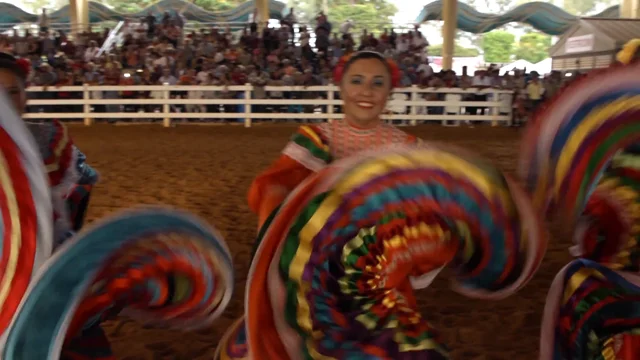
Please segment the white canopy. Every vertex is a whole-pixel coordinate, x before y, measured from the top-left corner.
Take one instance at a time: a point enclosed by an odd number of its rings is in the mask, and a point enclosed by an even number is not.
[[[522,70],[526,69],[528,73],[529,72],[530,72],[534,66],[534,64],[533,64],[528,61],[521,59],[510,64],[506,65],[501,68],[500,69],[500,75],[503,75],[511,71],[516,70]]]

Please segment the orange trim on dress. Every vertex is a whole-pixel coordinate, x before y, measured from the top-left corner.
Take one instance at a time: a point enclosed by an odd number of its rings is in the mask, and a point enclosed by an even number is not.
[[[248,195],[248,201],[250,209],[258,215],[258,229],[262,226],[264,222],[269,216],[284,200],[290,192],[309,176],[314,173],[295,160],[286,155],[281,155],[270,167],[259,175],[251,184]]]

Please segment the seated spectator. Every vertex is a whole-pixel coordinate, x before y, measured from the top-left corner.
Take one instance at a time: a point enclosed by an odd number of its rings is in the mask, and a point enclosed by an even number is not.
[[[158,83],[164,85],[172,85],[170,86],[176,85],[178,81],[176,77],[172,74],[170,68],[166,67],[162,69],[162,76],[158,79]]]
[[[95,41],[89,41],[89,46],[86,50],[84,56],[84,61],[86,62],[90,62],[94,61],[98,54],[100,50],[97,46],[97,42]]]

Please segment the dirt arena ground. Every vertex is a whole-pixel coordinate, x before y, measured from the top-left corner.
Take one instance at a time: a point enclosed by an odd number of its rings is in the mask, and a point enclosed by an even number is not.
[[[295,128],[291,125],[264,125],[246,129],[240,126],[182,126],[166,129],[159,125],[113,126],[99,124],[91,127],[71,126],[71,132],[78,146],[87,154],[89,163],[101,172],[102,180],[94,192],[89,213],[90,220],[97,219],[121,209],[142,204],[166,204],[191,211],[211,223],[222,232],[233,253],[237,276],[234,299],[222,318],[212,328],[191,333],[145,328],[128,319],[119,319],[104,325],[111,339],[118,358],[129,360],[182,359],[186,360],[211,359],[216,346],[225,329],[243,312],[242,301],[251,248],[255,233],[256,220],[246,205],[246,192],[253,177],[276,157]],[[518,294],[504,301],[484,302],[466,299],[448,289],[446,275],[437,280],[434,286],[420,293],[422,313],[438,328],[453,351],[453,359],[473,360],[536,359],[542,310],[547,290],[555,274],[570,258],[567,249],[571,243],[567,233],[562,234],[556,224],[552,229],[551,242],[543,265],[532,281]],[[446,128],[438,126],[404,128],[410,132],[427,140],[445,141],[468,148],[486,156],[507,172],[514,171],[520,133],[515,129],[485,127],[467,128]]]

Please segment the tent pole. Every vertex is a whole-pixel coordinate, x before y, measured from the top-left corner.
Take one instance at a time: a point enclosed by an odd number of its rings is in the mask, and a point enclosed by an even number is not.
[[[457,0],[444,0],[442,17],[444,21],[444,24],[442,30],[443,43],[442,52],[442,66],[443,70],[451,70],[452,68],[455,44],[455,37],[457,26]]]

